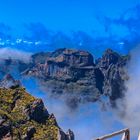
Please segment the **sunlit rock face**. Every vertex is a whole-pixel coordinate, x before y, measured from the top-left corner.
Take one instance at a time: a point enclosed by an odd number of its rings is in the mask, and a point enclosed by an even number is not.
[[[129,56],[122,56],[110,49],[106,50],[102,57],[96,60],[94,60],[93,56],[88,52],[79,50],[69,49],[59,49],[55,51],[48,53],[39,53],[32,56],[32,62],[29,68],[23,72],[23,75],[36,77],[47,92],[49,92],[51,97],[57,98],[65,96],[69,97],[65,99],[67,104],[71,107],[76,107],[79,103],[94,102],[100,99],[101,96],[104,95],[108,96],[112,104],[115,105],[115,101],[119,98],[121,98],[124,96],[123,92],[125,89],[124,83],[128,78],[127,74],[125,70],[125,67],[129,59]]]
[[[116,65],[120,60],[121,62],[122,58],[118,53],[114,52],[112,51],[114,50],[109,49],[105,51],[103,55],[100,59],[98,59],[97,63],[100,68],[107,69],[111,64]]]
[[[43,103],[41,99],[37,99],[32,96],[26,92],[24,88],[20,87],[16,88],[16,87],[11,89],[9,88],[1,88],[0,91],[0,139],[5,140],[11,140],[15,139],[15,140],[19,139],[26,140],[32,140],[37,139],[42,140],[40,139],[49,140],[74,140],[74,135],[72,131],[70,130],[69,129],[67,133],[64,133],[58,125],[55,117],[53,114],[49,114]]]
[[[39,72],[43,73],[45,76],[50,77],[58,78],[62,78],[62,76],[64,76],[63,78],[70,77],[72,67],[73,68],[83,68],[90,67],[90,65],[92,69],[93,65],[93,57],[90,53],[82,51],[75,50],[69,49],[59,49],[54,52],[50,53],[39,53],[32,56],[33,62],[33,63],[35,67],[34,71],[31,71],[35,74],[39,75],[38,71]]]
[[[46,87],[46,91],[50,90],[50,95],[53,97],[58,97],[67,95],[70,97],[67,99],[67,104],[71,106],[72,107],[76,106],[78,102],[96,101],[102,91],[102,87],[103,83],[103,79],[104,77],[102,73],[99,69],[95,67],[94,60],[93,56],[89,53],[84,51],[69,49],[59,49],[54,52],[50,53],[42,54],[36,54],[32,56],[33,67],[24,72],[24,74],[30,76],[34,76],[38,78],[43,86]],[[97,80],[97,74],[99,79],[100,77],[102,81]]]

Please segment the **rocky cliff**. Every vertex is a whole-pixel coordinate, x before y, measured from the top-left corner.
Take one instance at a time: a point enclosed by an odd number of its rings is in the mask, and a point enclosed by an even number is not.
[[[126,66],[128,63],[130,59],[130,55],[122,56],[119,54],[110,49],[109,49],[107,50],[106,50],[102,57],[96,61],[96,63],[97,67],[101,70],[104,76],[104,80],[103,93],[108,96],[109,96],[110,100],[113,106],[114,104],[115,106],[115,101],[120,98],[122,98],[124,97],[124,93],[126,89],[125,86],[125,82],[128,80],[129,76],[127,75]]]
[[[63,48],[64,49],[59,49],[53,52],[43,52],[35,54],[31,56],[31,60],[29,63],[25,63],[20,60],[11,60],[13,59],[0,60],[0,76],[9,73],[17,72],[22,75],[23,78],[30,77],[28,76],[37,78],[43,90],[48,93],[51,97],[55,98],[59,98],[65,100],[69,107],[77,107],[78,103],[94,102],[98,100],[103,96],[107,96],[109,99],[111,104],[115,107],[115,103],[118,98],[123,98],[125,89],[125,81],[129,78],[125,69],[126,65],[129,61],[130,57],[128,55],[124,56],[117,53],[110,49],[105,51],[101,58],[97,59],[94,58],[93,55],[88,52],[80,50],[71,49],[67,49]],[[11,86],[9,81],[6,85],[6,81],[1,82],[0,86],[4,85],[5,86]],[[13,82],[17,82],[17,86],[18,84],[17,80]],[[13,80],[11,78],[11,83]]]
[[[74,135],[72,131],[70,130],[69,129],[67,133],[64,133],[60,127],[58,125],[55,117],[53,114],[49,114],[43,103],[41,99],[37,99],[27,93],[25,89],[21,87],[14,87],[14,89],[12,85],[12,88],[0,88],[0,139],[3,140],[74,140]]]
[[[127,74],[125,70],[125,67],[129,59],[129,56],[123,56],[109,49],[105,51],[105,52],[101,58],[96,60],[94,58],[89,52],[79,50],[69,49],[59,49],[53,52],[47,53],[39,53],[32,56],[32,62],[30,65],[31,67],[25,70],[23,74],[27,76],[33,76],[39,79],[40,82],[47,92],[49,91],[51,97],[62,97],[68,94],[66,101],[69,106],[74,107],[78,105],[78,103],[93,102],[100,99],[101,96],[104,95],[109,97],[111,103],[115,105],[115,101],[119,98],[123,98],[124,94],[123,92],[125,89],[124,83],[128,78]]]

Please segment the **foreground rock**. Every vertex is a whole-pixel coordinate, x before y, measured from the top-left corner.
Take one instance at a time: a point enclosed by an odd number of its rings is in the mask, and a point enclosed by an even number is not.
[[[1,88],[0,91],[0,139],[3,140],[74,140],[74,135],[72,131],[70,129],[67,134],[63,132],[58,125],[56,119],[53,114],[49,114],[43,103],[41,99],[37,99],[30,95],[25,91],[25,89],[20,87],[20,88],[11,89]]]

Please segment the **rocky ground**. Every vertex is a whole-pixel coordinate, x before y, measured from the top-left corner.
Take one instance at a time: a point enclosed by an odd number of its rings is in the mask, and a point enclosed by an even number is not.
[[[19,86],[17,88],[17,86],[16,82],[14,87],[14,83],[8,88],[0,88],[0,139],[3,140],[74,140],[74,135],[72,131],[70,130],[69,129],[67,133],[64,133],[60,127],[58,125],[55,117],[53,114],[49,114],[43,103],[41,99],[37,99],[32,96],[28,93],[27,93],[25,89]]]

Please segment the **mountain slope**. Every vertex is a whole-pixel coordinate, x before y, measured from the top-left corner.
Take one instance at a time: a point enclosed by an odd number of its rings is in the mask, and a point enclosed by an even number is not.
[[[0,91],[0,139],[5,140],[33,140],[74,140],[74,136],[72,131],[70,129],[66,134],[61,130],[56,121],[56,119],[53,114],[49,114],[43,103],[41,99],[37,99],[32,96],[26,92],[24,88],[18,87],[20,88],[15,88],[11,89],[1,88]]]

